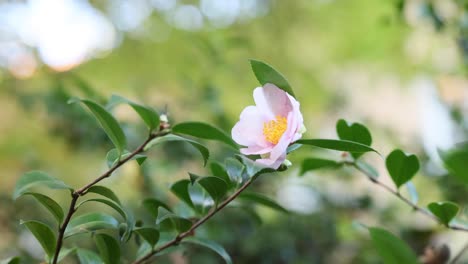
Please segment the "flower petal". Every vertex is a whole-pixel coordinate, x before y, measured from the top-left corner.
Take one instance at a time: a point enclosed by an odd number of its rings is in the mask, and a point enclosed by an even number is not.
[[[278,169],[281,164],[283,163],[286,158],[286,151],[285,153],[276,159],[276,160],[268,158],[259,159],[255,160],[255,162],[263,166],[275,169]]]
[[[248,106],[241,112],[240,119],[235,125],[231,131],[231,135],[234,141],[239,144],[245,146],[261,146],[266,147],[270,145],[265,139],[263,133],[263,125],[265,121],[265,117],[261,114],[256,106]]]
[[[270,120],[274,120],[276,116],[281,116],[286,117],[288,113],[293,110],[293,106],[289,97],[287,93],[280,89],[276,86],[272,84],[267,83],[263,87],[259,87],[255,89],[253,94],[255,102],[260,112],[266,116]]]

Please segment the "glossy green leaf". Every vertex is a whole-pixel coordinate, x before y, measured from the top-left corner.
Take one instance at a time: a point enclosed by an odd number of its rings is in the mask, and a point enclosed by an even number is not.
[[[239,195],[238,199],[242,201],[253,202],[270,208],[284,213],[288,213],[288,211],[287,210],[272,199],[262,194],[253,192],[244,191]]]
[[[160,227],[161,232],[166,231],[170,228],[172,228],[176,230],[180,233],[188,231],[191,227],[192,226],[192,222],[191,221],[187,219],[177,215],[169,211],[162,207],[158,207],[158,217],[156,220],[156,224],[161,226]]]
[[[376,150],[366,145],[360,143],[344,140],[322,139],[303,139],[296,141],[296,143],[305,145],[309,145],[322,148],[340,151],[344,151],[349,152],[358,153],[373,152],[378,153]]]
[[[227,264],[232,264],[232,260],[228,253],[226,251],[222,246],[218,244],[213,241],[196,237],[189,237],[185,239],[184,239],[182,243],[188,244],[192,244],[204,247],[209,249],[213,251],[223,258],[224,262]]]
[[[398,149],[396,149],[389,154],[386,159],[386,166],[389,173],[393,181],[398,188],[405,183],[412,179],[412,177],[416,174],[420,167],[418,158],[414,154],[408,155],[402,151]]]
[[[126,138],[124,133],[122,129],[116,119],[104,108],[98,104],[90,100],[73,98],[69,100],[69,103],[81,102],[86,105],[93,114],[100,124],[105,132],[111,140],[116,148],[118,149],[120,154],[122,154],[126,147]]]
[[[124,220],[125,219],[127,218],[126,214],[123,209],[120,205],[112,201],[106,199],[102,199],[96,198],[94,199],[88,199],[84,201],[77,205],[77,208],[81,207],[83,204],[91,202],[96,202],[104,204],[110,207],[120,214]]]
[[[74,190],[62,181],[52,177],[43,172],[39,171],[32,171],[22,175],[17,182],[13,194],[13,199],[17,199],[19,197],[23,194],[30,191],[33,188],[39,186],[45,186],[52,189],[68,189],[72,191]]]
[[[160,235],[158,230],[154,228],[150,227],[143,227],[139,228],[136,228],[134,231],[138,234],[153,247],[155,246],[159,239],[159,235]]]
[[[468,184],[468,171],[467,167],[468,161],[468,143],[458,145],[456,148],[445,151],[439,151],[439,154],[443,161],[446,169],[450,172],[450,174],[454,176],[463,183]]]
[[[171,186],[170,189],[173,194],[174,194],[185,203],[192,208],[194,208],[194,205],[190,197],[189,190],[189,186],[192,182],[189,180],[184,179],[179,181],[178,181]]]
[[[290,85],[284,76],[267,63],[257,60],[250,59],[250,63],[253,71],[258,81],[263,85],[270,83],[275,85],[292,96],[295,97],[294,93]]]
[[[172,132],[176,133],[189,135],[194,137],[211,140],[216,140],[224,143],[236,149],[240,148],[231,138],[231,137],[221,130],[213,126],[206,123],[198,122],[185,122],[177,124],[172,127]]]
[[[114,229],[118,228],[118,221],[113,217],[107,214],[101,213],[89,213],[87,214],[81,215],[72,219],[69,224],[65,232],[65,237],[68,237],[77,234],[81,233],[90,232],[102,229]]]
[[[382,259],[385,264],[397,264],[401,263],[410,264],[418,264],[419,262],[417,257],[410,247],[402,240],[391,233],[381,228],[371,227],[369,230],[373,244],[376,248],[379,255]]]
[[[204,164],[205,166],[207,162],[209,157],[209,150],[205,147],[199,143],[195,141],[178,136],[169,134],[165,136],[156,138],[150,141],[146,146],[144,150],[146,151],[147,150],[151,148],[151,147],[161,143],[173,141],[179,141],[186,142],[190,144],[198,150],[202,156],[204,160]]]
[[[211,162],[210,165],[210,169],[213,176],[218,177],[225,181],[228,185],[229,189],[232,186],[230,178],[223,165],[217,162]]]
[[[52,231],[50,227],[43,223],[38,221],[32,220],[28,221],[26,221],[21,223],[21,224],[26,226],[31,232],[41,245],[45,252],[49,258],[53,257],[54,253],[55,253],[56,239],[54,232]]]
[[[119,199],[114,192],[110,189],[106,187],[98,185],[94,185],[87,190],[87,193],[93,193],[98,194],[107,198],[113,201],[119,205],[121,205],[121,203]]]
[[[133,102],[127,99],[117,95],[112,95],[107,107],[108,109],[118,104],[125,103],[132,107],[135,111],[145,123],[148,127],[150,131],[152,131],[156,128],[159,128],[160,122],[159,113],[158,115],[157,111],[149,107],[144,106]]]
[[[341,140],[346,140],[360,143],[365,145],[370,146],[372,142],[372,138],[370,133],[368,129],[363,125],[359,123],[349,123],[343,119],[340,119],[336,125],[336,129],[338,136]],[[352,151],[351,155],[356,159],[364,153],[353,153]]]
[[[235,183],[239,183],[242,182],[243,178],[243,174],[245,167],[241,162],[234,158],[227,158],[225,161],[225,167],[228,175],[231,181]]]
[[[313,170],[321,169],[325,168],[329,168],[333,169],[338,168],[342,166],[342,164],[333,160],[330,160],[318,158],[307,158],[302,162],[300,174],[302,175],[307,172]]]
[[[224,196],[226,195],[228,188],[227,183],[223,180],[217,177],[209,176],[211,177],[204,177],[197,180],[198,184],[200,184],[208,193],[215,202],[215,203],[219,203]]]
[[[76,248],[66,248],[62,247],[62,249],[60,251],[59,255],[57,259],[58,264],[59,263],[69,255],[76,251]]]
[[[97,247],[101,257],[105,264],[116,264],[120,263],[120,248],[119,244],[115,238],[107,234],[101,233],[100,234],[96,234],[94,237],[96,244]]]
[[[20,257],[11,257],[6,259],[0,260],[0,264],[20,264],[21,262],[21,261]]]
[[[81,248],[76,250],[76,253],[80,262],[80,264],[100,264],[104,263],[100,256],[94,252],[89,250],[83,249],[82,250]]]
[[[428,209],[445,225],[448,226],[450,222],[457,214],[459,210],[459,206],[456,204],[452,202],[433,202],[428,205]]]
[[[143,201],[143,205],[146,210],[155,218],[159,217],[158,216],[158,211],[159,207],[162,207],[169,211],[171,211],[169,207],[166,204],[159,200],[154,198],[148,198]]]
[[[45,195],[37,193],[27,192],[22,195],[29,195],[33,197],[39,202],[52,214],[59,224],[63,222],[64,214],[63,210],[59,204],[49,197]]]

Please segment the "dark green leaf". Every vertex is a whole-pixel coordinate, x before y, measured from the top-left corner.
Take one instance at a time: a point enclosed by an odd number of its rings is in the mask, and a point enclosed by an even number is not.
[[[231,187],[231,181],[229,176],[223,166],[223,165],[217,162],[211,162],[210,164],[210,168],[213,175],[222,179],[228,184],[228,187]]]
[[[45,252],[49,258],[53,257],[53,256],[55,252],[56,240],[54,232],[52,231],[50,227],[43,223],[38,221],[32,220],[31,221],[27,221],[20,223],[26,226],[31,232],[41,245]]]
[[[0,260],[0,264],[20,264],[21,262],[20,257],[12,257],[2,260]]]
[[[121,205],[121,203],[120,201],[114,192],[110,189],[106,187],[98,185],[94,185],[87,190],[87,193],[95,193],[103,196],[113,201],[119,205]]]
[[[111,149],[107,154],[106,158],[106,162],[109,168],[111,168],[116,165],[116,163],[120,160],[127,158],[131,153],[125,150],[124,149],[124,154],[120,155],[117,149]],[[148,157],[144,154],[136,154],[129,160],[136,160],[140,166],[146,159]]]
[[[253,71],[258,81],[263,85],[270,83],[275,85],[292,96],[295,97],[294,93],[291,87],[285,77],[271,66],[264,62],[257,60],[250,59],[250,63]]]
[[[349,124],[346,120],[340,119],[336,125],[336,129],[338,136],[341,140],[346,140],[360,143],[365,145],[370,146],[372,142],[372,138],[370,133],[368,129],[363,125],[359,123],[353,123]],[[356,159],[364,153],[351,153],[354,158]]]
[[[118,226],[118,221],[113,217],[109,215],[102,213],[89,213],[87,214],[81,215],[71,220],[65,232],[65,236],[68,237],[80,233],[90,232],[102,229],[116,229]]]
[[[104,204],[112,208],[121,215],[123,219],[125,219],[127,218],[126,214],[120,205],[112,201],[106,199],[102,199],[96,198],[94,199],[89,199],[84,201],[77,205],[76,209],[77,208],[81,207],[84,204],[90,202],[96,202]]]
[[[253,202],[270,208],[284,213],[288,213],[288,212],[285,208],[280,205],[275,201],[268,197],[259,193],[250,192],[244,191],[238,196],[239,200],[243,200],[249,202]]]
[[[81,102],[85,104],[90,110],[99,122],[105,132],[111,140],[116,148],[118,149],[121,155],[125,149],[126,145],[126,140],[125,135],[122,129],[116,119],[104,108],[98,104],[92,101],[84,99],[79,99],[75,98],[69,100],[69,103]]]
[[[386,159],[386,166],[389,173],[393,181],[398,188],[405,183],[412,179],[412,177],[416,174],[419,169],[419,161],[417,157],[413,154],[407,156],[402,150],[396,149],[389,154]]]
[[[30,191],[34,187],[41,186],[45,186],[52,189],[68,189],[72,191],[74,190],[63,182],[50,176],[43,172],[39,171],[32,171],[22,175],[17,182],[14,191],[13,195],[13,199],[16,199],[23,194]]]
[[[450,222],[457,214],[459,210],[459,206],[456,204],[452,202],[433,202],[428,205],[428,209],[445,225],[448,226]]]
[[[77,248],[76,253],[80,262],[80,264],[102,264],[103,262],[99,255],[92,251],[84,249],[78,249]]]
[[[189,174],[191,184],[193,185],[198,179],[199,178],[201,177],[197,175],[189,172],[188,174]]]
[[[237,144],[227,134],[221,130],[215,127],[205,123],[199,122],[186,122],[180,123],[172,127],[172,132],[177,133],[184,134],[199,138],[211,140],[216,140],[224,143],[237,149],[239,148]]]
[[[173,193],[180,199],[185,203],[192,208],[194,208],[194,205],[190,197],[189,190],[188,188],[191,183],[190,180],[183,179],[173,184],[170,188],[171,192]]]
[[[37,193],[36,193],[27,192],[22,195],[30,195],[32,196],[38,201],[52,214],[59,224],[63,221],[63,219],[64,215],[63,210],[59,204],[49,197],[45,195]]]
[[[156,220],[156,224],[161,226],[160,231],[161,229],[161,232],[168,230],[169,228],[173,228],[175,229],[180,233],[188,231],[191,227],[192,226],[192,222],[191,221],[187,219],[177,215],[169,211],[162,207],[158,207],[158,217]]]
[[[142,227],[140,228],[136,228],[134,231],[137,233],[146,241],[153,247],[155,246],[159,239],[159,232],[157,229],[150,227]]]
[[[303,161],[301,168],[300,174],[302,175],[306,172],[313,170],[315,170],[325,168],[331,168],[333,169],[338,168],[342,166],[342,164],[335,161],[331,160],[316,158],[308,158]]]
[[[385,264],[396,264],[400,263],[411,264],[418,264],[419,262],[417,257],[408,245],[403,241],[391,233],[383,229],[379,228],[371,227],[369,230],[373,243],[376,248],[378,253],[382,259]]]
[[[112,95],[107,107],[108,109],[118,104],[122,103],[126,103],[132,107],[135,111],[138,114],[148,127],[150,131],[153,131],[154,129],[159,127],[160,123],[159,114],[153,109],[149,107],[143,106],[135,103],[125,98],[116,95]]]
[[[442,159],[447,170],[454,176],[463,183],[468,184],[468,171],[467,167],[468,161],[468,143],[463,143],[465,144],[461,144],[455,148],[445,152],[443,151],[439,151],[439,154]]]
[[[143,205],[146,210],[155,218],[159,217],[158,216],[158,208],[161,207],[165,208],[166,210],[171,211],[169,207],[164,203],[161,201],[154,198],[148,198],[143,201]]]
[[[197,181],[208,193],[211,196],[215,203],[219,203],[221,200],[225,195],[228,189],[227,185],[225,181],[217,177],[209,176],[211,177],[205,177],[201,178]]]
[[[94,238],[101,257],[104,261],[104,263],[109,264],[116,264],[120,263],[120,248],[119,244],[115,238],[109,235],[102,233],[98,234],[96,234]]]
[[[296,141],[296,143],[306,145],[311,145],[317,147],[334,150],[358,153],[373,152],[378,153],[376,150],[366,145],[360,143],[344,140],[322,139],[303,139]]]
[[[226,264],[232,264],[232,261],[230,256],[229,255],[222,246],[218,244],[213,241],[205,239],[194,237],[189,237],[185,239],[184,238],[183,243],[193,244],[205,247],[212,250],[213,251],[223,258]]]
[[[150,141],[146,146],[144,150],[146,151],[147,150],[153,146],[164,142],[175,141],[181,141],[189,143],[199,151],[203,157],[205,166],[209,157],[209,150],[198,142],[188,139],[175,135],[167,135],[165,136],[156,138]]]

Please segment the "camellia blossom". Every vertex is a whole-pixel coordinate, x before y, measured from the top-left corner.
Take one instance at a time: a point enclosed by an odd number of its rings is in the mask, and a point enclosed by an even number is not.
[[[233,140],[239,144],[246,147],[241,149],[240,152],[245,155],[261,155],[261,158],[256,160],[256,162],[266,167],[276,169],[285,161],[288,146],[300,138],[305,131],[303,123],[303,117],[300,111],[300,105],[298,101],[290,95],[273,84],[266,83],[263,87],[259,87],[254,90],[253,95],[256,106],[247,106],[242,112],[240,116],[240,120],[236,123],[231,132]]]

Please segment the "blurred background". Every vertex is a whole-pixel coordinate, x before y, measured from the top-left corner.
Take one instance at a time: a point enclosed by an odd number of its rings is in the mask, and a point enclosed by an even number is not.
[[[422,162],[422,168],[414,180],[421,207],[434,200],[450,200],[464,205],[468,203],[467,187],[446,174],[437,151],[444,150],[468,139],[468,2],[463,0],[304,0],[290,1],[268,0],[94,0],[32,0],[28,1],[0,1],[0,259],[17,254],[27,255],[32,263],[38,263],[43,253],[31,234],[19,225],[19,219],[49,218],[33,199],[23,198],[13,204],[11,194],[18,176],[29,170],[44,170],[75,187],[81,187],[106,169],[105,156],[111,144],[94,119],[78,105],[67,105],[68,97],[79,96],[105,103],[112,94],[117,94],[168,112],[171,122],[195,120],[212,123],[229,133],[244,106],[253,104],[252,91],[258,84],[248,64],[249,57],[265,61],[286,75],[300,102],[307,129],[306,137],[336,138],[335,123],[340,118],[364,123],[373,132],[373,146],[386,156],[396,146],[417,154]],[[290,156],[294,166],[286,172],[261,178],[253,188],[273,198],[295,213],[288,215],[257,206],[249,214],[234,208],[226,210],[198,231],[200,235],[213,239],[226,247],[235,263],[379,263],[379,259],[362,224],[387,228],[403,238],[421,255],[428,245],[447,245],[455,255],[468,240],[466,234],[445,230],[374,186],[364,177],[347,170],[313,172],[300,177],[298,167],[304,157],[341,157],[338,153],[302,148]],[[146,217],[141,205],[142,198],[157,197],[175,206],[179,201],[166,189],[168,185],[187,176],[188,171],[203,175],[210,174],[190,146],[172,144],[151,151],[150,158],[142,168],[131,162],[104,183],[116,191],[125,205],[141,218]],[[143,124],[129,107],[122,106],[113,111],[123,125],[131,146],[137,146],[145,137]],[[194,247],[161,258],[161,263],[220,263],[221,259],[212,253]],[[379,169],[382,179],[390,184],[383,160],[369,153],[364,158]],[[213,150],[213,160],[222,161],[230,152],[217,144],[209,143]],[[65,208],[69,202],[68,193],[49,191]],[[467,209],[462,207],[461,219],[468,220]],[[131,250],[124,251],[124,259],[133,259]],[[66,263],[77,263],[71,256]]]

